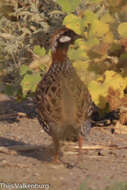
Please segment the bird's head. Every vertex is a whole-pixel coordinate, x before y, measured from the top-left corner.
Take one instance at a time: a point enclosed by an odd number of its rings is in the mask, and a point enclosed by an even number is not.
[[[64,49],[68,49],[69,45],[74,43],[75,40],[79,38],[79,35],[77,34],[73,31],[69,29],[64,27],[64,28],[61,29],[57,31],[52,35],[51,40],[51,44],[52,52],[54,52],[58,49],[60,48],[61,50],[61,48]]]

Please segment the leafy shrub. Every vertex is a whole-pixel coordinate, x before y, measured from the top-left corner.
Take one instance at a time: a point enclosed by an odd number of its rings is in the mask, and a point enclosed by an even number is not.
[[[22,90],[22,86],[24,87],[22,80],[25,80],[23,76],[20,73],[20,68],[24,65],[28,66],[35,58],[35,54],[43,56],[42,54],[46,53],[42,51],[48,51],[49,47],[49,43],[48,40],[51,32],[57,28],[57,27],[61,25],[64,14],[60,9],[60,8],[56,3],[51,0],[44,1],[36,0],[15,0],[9,1],[11,0],[4,0],[6,1],[1,1],[0,6],[0,10],[3,12],[0,15],[0,78],[2,87],[0,87],[0,91],[2,91],[10,95],[16,96],[20,94],[20,98],[24,97],[24,90]],[[41,46],[45,46],[46,50],[39,48]],[[33,81],[29,77],[28,81],[29,80]],[[9,6],[9,11],[8,9]],[[55,29],[54,28],[55,25]]]

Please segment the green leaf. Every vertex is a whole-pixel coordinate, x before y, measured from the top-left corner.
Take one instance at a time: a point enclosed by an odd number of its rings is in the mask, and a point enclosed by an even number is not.
[[[88,57],[86,53],[83,49],[79,48],[78,49],[70,48],[69,47],[68,55],[69,59],[74,61],[79,60],[88,60]]]
[[[61,7],[63,11],[67,13],[71,13],[71,12],[75,11],[75,10],[78,6],[80,4],[81,0],[69,0],[71,1],[67,0],[62,1],[64,0],[56,0],[56,4],[57,2]]]
[[[30,74],[26,74],[21,82],[21,85],[24,98],[25,97],[29,91],[34,92],[36,88],[37,85],[41,79],[40,73],[34,73]]]
[[[73,14],[71,14],[67,15],[64,19],[63,24],[68,28],[74,31],[75,33],[80,34],[82,33],[81,22],[82,21],[81,18]]]
[[[87,26],[89,24],[93,23],[94,20],[97,20],[97,15],[95,14],[90,10],[86,10],[84,14],[84,16],[82,20],[82,24],[85,26]]]
[[[84,48],[86,44],[85,40],[84,40],[81,38],[80,38],[75,41],[75,45],[81,48],[81,49],[85,49]]]
[[[86,1],[90,4],[99,3],[103,0],[88,0]]]
[[[86,43],[87,49],[91,49],[92,50],[91,48],[97,45],[99,45],[99,40],[96,38],[95,37],[88,39],[88,41]]]
[[[33,48],[34,53],[38,55],[39,56],[43,56],[47,53],[46,52],[45,48],[42,48],[38,45],[34,46],[34,50]]]
[[[27,73],[30,69],[27,65],[21,65],[20,70],[20,75],[22,76]]]
[[[118,27],[118,33],[119,33],[121,37],[125,37],[126,39],[127,35],[127,22],[125,22],[121,23]]]
[[[99,40],[98,39],[93,37],[94,38],[90,38],[86,41],[82,40],[84,39],[79,39],[75,41],[75,43],[80,49],[85,51],[92,50],[92,47],[99,45]]]

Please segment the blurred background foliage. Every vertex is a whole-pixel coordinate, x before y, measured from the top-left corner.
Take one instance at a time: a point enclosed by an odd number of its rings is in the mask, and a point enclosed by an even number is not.
[[[72,0],[74,1],[62,0],[0,0],[0,91],[9,95],[17,97],[17,100],[21,100],[27,97],[33,95],[37,84],[48,69],[51,63],[51,52],[49,42],[50,35],[57,29],[64,25],[74,31],[82,37],[74,42],[76,43],[69,48],[68,55],[83,82],[87,84],[94,102],[98,106],[101,111],[106,112],[119,109],[122,117],[122,113],[127,111],[127,100],[126,96],[127,88],[127,2],[124,0]],[[127,119],[121,120],[125,124]]]

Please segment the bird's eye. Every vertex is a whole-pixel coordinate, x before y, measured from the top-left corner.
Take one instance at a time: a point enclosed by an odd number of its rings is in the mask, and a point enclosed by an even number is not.
[[[71,37],[67,36],[62,36],[61,38],[60,36],[59,42],[63,43],[71,41]]]

